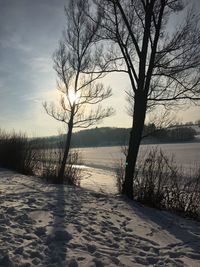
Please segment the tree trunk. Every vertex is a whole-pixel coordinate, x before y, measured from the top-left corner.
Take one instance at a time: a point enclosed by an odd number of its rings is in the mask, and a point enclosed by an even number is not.
[[[128,152],[126,159],[125,178],[122,189],[122,193],[126,195],[130,198],[132,199],[133,197],[133,183],[135,168],[140,145],[142,137],[142,135],[146,113],[146,102],[147,102],[146,98],[142,93],[135,95],[135,101],[133,119],[133,125],[130,134]]]
[[[66,142],[64,150],[64,154],[62,160],[59,170],[58,177],[58,183],[63,183],[64,179],[65,169],[66,164],[69,153],[71,140],[72,134],[73,124],[73,120],[71,119],[68,125],[68,131],[67,135]]]

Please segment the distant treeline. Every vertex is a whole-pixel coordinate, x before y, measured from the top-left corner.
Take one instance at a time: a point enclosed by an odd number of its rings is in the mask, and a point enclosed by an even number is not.
[[[158,140],[162,142],[182,142],[193,141],[197,133],[196,132],[193,128],[189,127],[180,127],[176,128],[168,129],[163,129],[159,130],[157,134],[155,134],[155,138],[156,136]]]
[[[117,128],[104,127],[98,128],[84,130],[74,133],[72,139],[72,147],[89,147],[108,146],[127,145],[129,140],[130,128]],[[195,140],[194,139],[196,132],[193,128],[181,126],[181,127],[169,129],[157,129],[154,124],[150,124],[145,126],[143,134],[144,136],[143,142],[147,143],[174,142],[183,142]],[[63,144],[65,135],[59,135],[55,136],[43,138],[39,138],[32,140],[36,148],[43,148],[48,147],[57,148]]]

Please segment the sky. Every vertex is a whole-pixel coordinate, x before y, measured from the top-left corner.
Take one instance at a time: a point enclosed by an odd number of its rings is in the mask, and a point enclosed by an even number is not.
[[[56,49],[65,24],[64,7],[66,0],[0,0],[0,129],[13,130],[25,132],[30,136],[44,136],[55,135],[63,129],[63,125],[47,115],[42,105],[44,101],[48,102],[57,99],[56,80],[56,75],[53,69],[52,54]],[[105,103],[110,105],[116,110],[115,115],[110,118],[105,119],[98,127],[131,127],[131,118],[127,115],[126,110],[125,92],[129,87],[129,80],[124,76],[114,75],[105,77],[104,83],[113,88],[113,96]],[[184,111],[178,112],[178,119],[183,122],[188,121],[194,121],[200,118],[200,108],[193,107]],[[197,3],[196,7],[200,9],[200,0],[192,0]]]

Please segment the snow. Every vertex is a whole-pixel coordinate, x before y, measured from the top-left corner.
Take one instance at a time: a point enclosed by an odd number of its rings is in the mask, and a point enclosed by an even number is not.
[[[94,168],[86,166],[81,166],[82,170],[82,176],[81,183],[81,187],[92,190],[98,192],[100,192],[108,194],[117,194],[118,192],[118,190],[116,186],[116,179],[114,171],[106,170],[107,169]]]
[[[114,195],[109,196],[105,194],[82,188],[48,184],[36,177],[29,177],[5,170],[0,170],[0,267],[24,266],[73,267],[81,266],[85,267],[122,266],[185,266],[193,267],[200,266],[200,223],[195,221],[183,218],[168,212],[148,208],[120,196]]]
[[[139,153],[139,159],[143,159],[145,155],[149,153],[153,149],[157,149],[159,152],[160,148],[164,154],[170,158],[173,156],[175,161],[178,166],[184,169],[184,171],[190,174],[191,170],[195,168],[196,166],[200,166],[200,142],[190,142],[188,143],[182,143],[160,144],[149,144],[141,145]],[[83,164],[89,167],[93,167],[94,169],[98,168],[98,169],[114,171],[122,159],[125,164],[125,157],[121,150],[121,146],[115,146],[111,147],[107,147],[87,148],[81,148],[78,150],[80,154]]]

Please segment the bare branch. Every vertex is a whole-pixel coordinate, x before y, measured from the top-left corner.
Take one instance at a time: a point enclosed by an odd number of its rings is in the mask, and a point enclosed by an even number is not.
[[[53,104],[48,105],[44,102],[44,108],[49,115],[59,121],[67,123],[73,130],[73,127],[88,127],[114,113],[111,108],[106,110],[99,108],[95,110],[88,111],[88,106],[97,104],[111,96],[111,89],[109,88],[105,89],[103,85],[95,82],[105,76],[104,72],[99,72],[95,71],[100,62],[101,48],[97,45],[101,16],[97,16],[95,23],[91,21],[91,9],[89,4],[89,0],[76,0],[74,1],[70,1],[65,9],[66,21],[66,27],[61,41],[57,50],[54,54],[54,68],[57,74],[59,80],[57,81],[58,88],[62,95],[58,107]],[[108,68],[105,64],[104,69]]]

